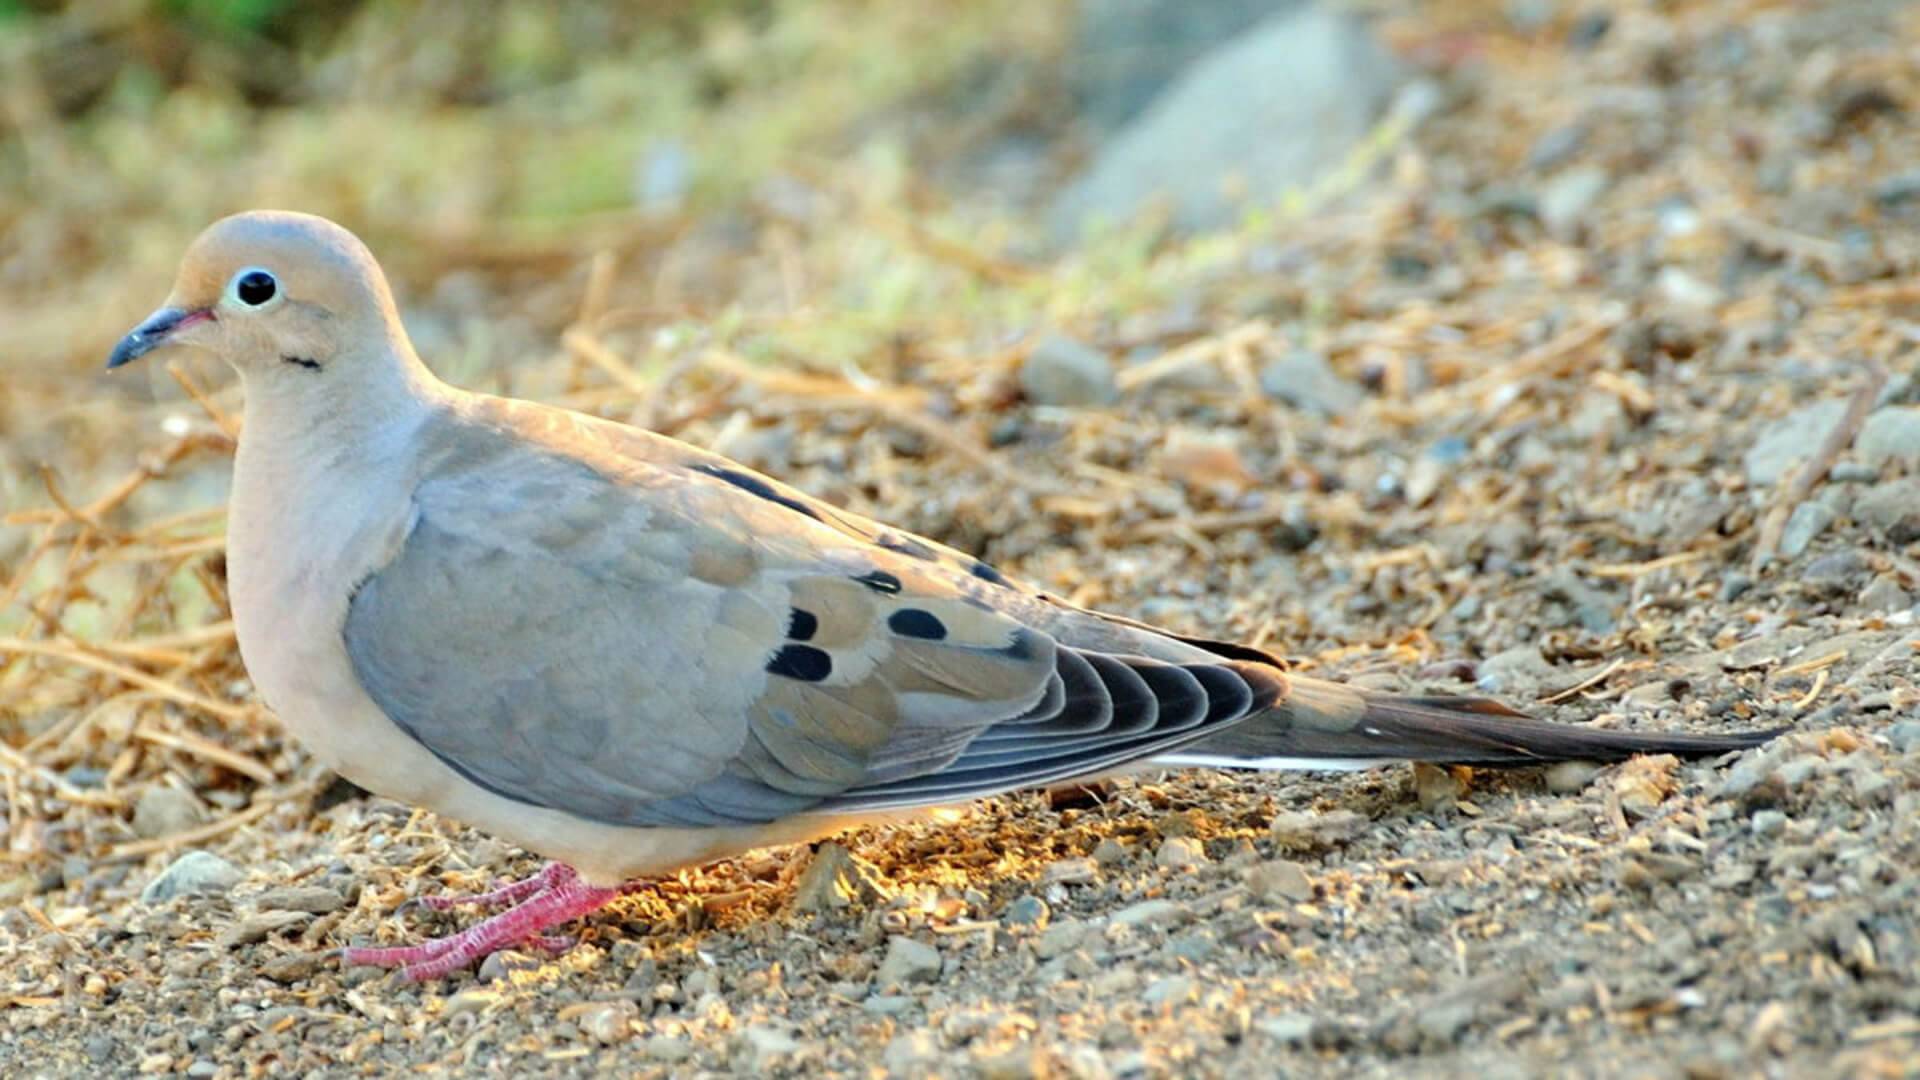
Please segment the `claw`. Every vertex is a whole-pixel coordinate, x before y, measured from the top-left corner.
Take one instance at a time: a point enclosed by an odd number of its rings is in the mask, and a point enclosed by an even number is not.
[[[623,887],[600,887],[584,884],[570,867],[555,862],[533,877],[478,896],[445,900],[446,908],[462,902],[498,903],[519,901],[516,906],[454,934],[428,940],[415,945],[371,948],[349,947],[337,951],[342,964],[397,968],[402,978],[412,982],[436,978],[466,966],[502,948],[525,944],[551,952],[564,952],[574,941],[543,931],[595,911],[623,893]],[[425,906],[435,907],[430,899],[421,900]]]

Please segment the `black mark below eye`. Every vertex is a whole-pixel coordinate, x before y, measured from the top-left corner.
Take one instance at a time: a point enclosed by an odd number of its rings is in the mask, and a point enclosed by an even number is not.
[[[799,608],[791,608],[787,635],[789,639],[797,641],[807,641],[813,638],[818,629],[818,619],[813,613]]]

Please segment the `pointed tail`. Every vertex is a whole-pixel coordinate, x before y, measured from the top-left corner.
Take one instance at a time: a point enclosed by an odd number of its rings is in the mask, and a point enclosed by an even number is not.
[[[1714,735],[1603,730],[1536,720],[1489,699],[1441,696],[1404,696],[1373,693],[1341,684],[1289,675],[1283,699],[1271,710],[1156,760],[1159,764],[1249,768],[1285,768],[1340,771],[1408,760],[1447,764],[1519,766],[1569,760],[1618,761],[1637,754],[1669,753],[1684,757],[1709,756],[1757,746],[1784,732],[1785,728]]]

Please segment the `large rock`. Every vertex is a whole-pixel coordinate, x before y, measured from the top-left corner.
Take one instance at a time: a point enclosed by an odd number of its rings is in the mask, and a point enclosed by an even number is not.
[[[1138,116],[1185,67],[1212,48],[1239,35],[1268,17],[1300,7],[1306,0],[1083,0],[1078,9],[1076,39],[1066,61],[1069,83],[1081,123],[1104,136]]]
[[[1377,117],[1399,83],[1399,69],[1359,21],[1309,4],[1283,11],[1203,55],[1100,151],[1089,169],[1057,197],[1048,217],[1056,241],[1072,241],[1091,222],[1126,220],[1164,197],[1169,201],[1175,225],[1200,230],[1230,224],[1243,205],[1271,200],[1286,190],[1309,184],[1340,160]]]

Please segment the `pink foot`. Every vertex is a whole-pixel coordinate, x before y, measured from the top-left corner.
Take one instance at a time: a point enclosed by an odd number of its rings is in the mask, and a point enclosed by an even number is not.
[[[594,912],[621,894],[629,886],[605,888],[584,884],[572,868],[555,862],[533,878],[474,899],[502,902],[521,900],[518,905],[455,934],[429,940],[418,945],[383,948],[345,948],[340,953],[344,964],[397,968],[408,982],[436,978],[468,965],[504,947],[525,943],[550,951],[565,951],[567,940],[543,933],[549,928]]]
[[[574,873],[562,863],[550,863],[537,874],[517,882],[511,882],[486,892],[474,894],[417,897],[407,901],[396,910],[396,914],[402,914],[415,907],[444,912],[460,906],[501,907],[516,903],[551,887],[564,876]]]

